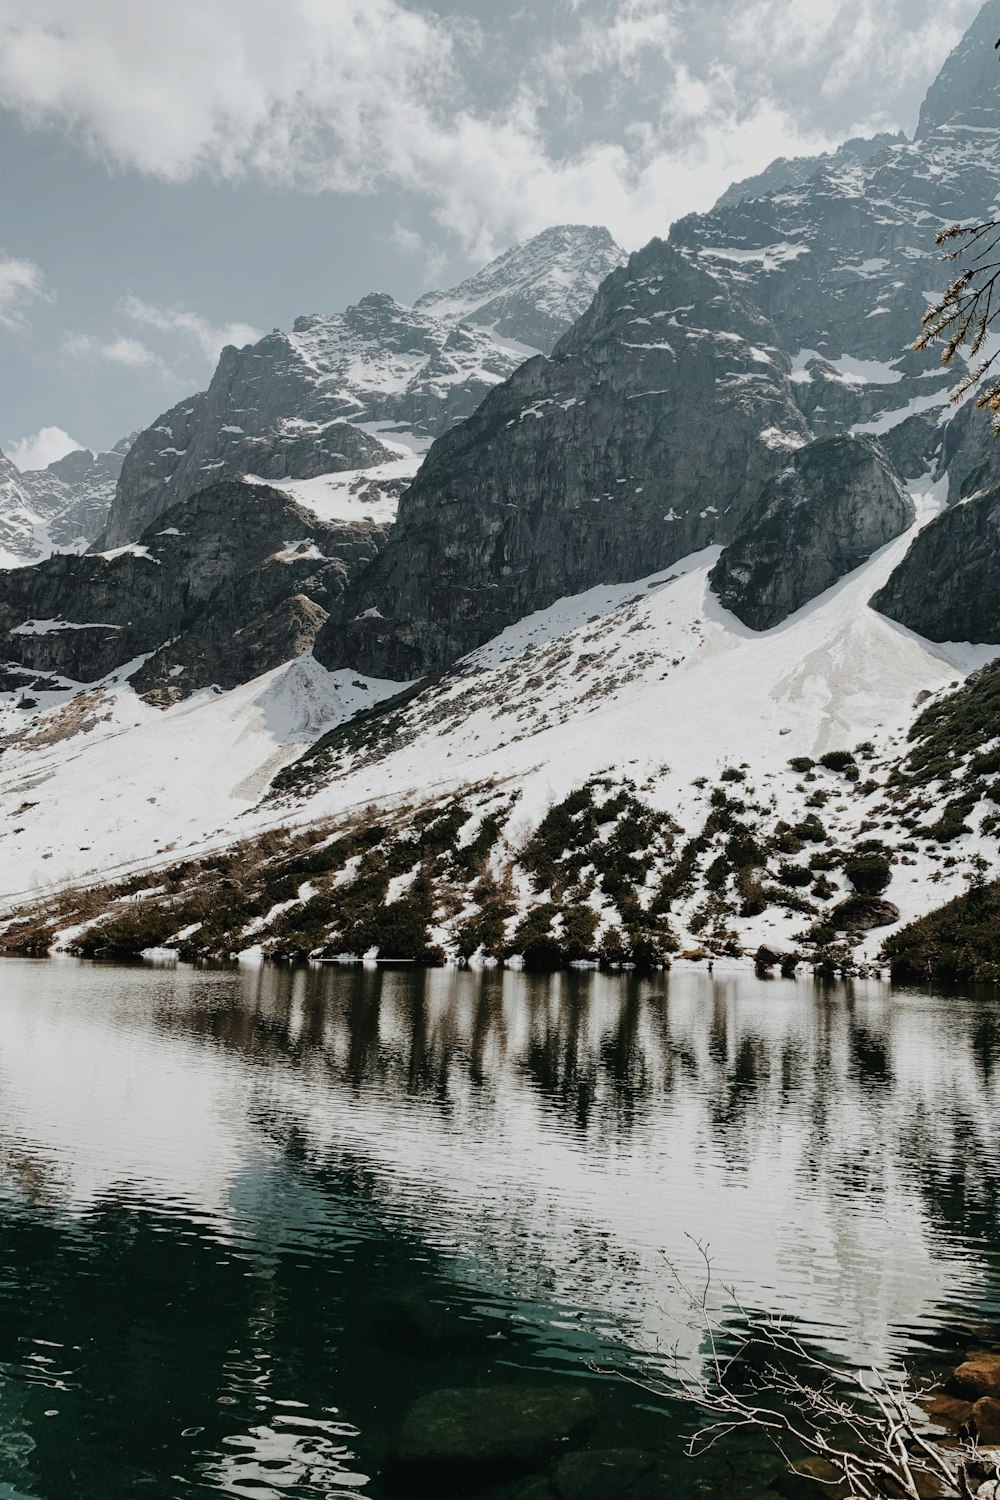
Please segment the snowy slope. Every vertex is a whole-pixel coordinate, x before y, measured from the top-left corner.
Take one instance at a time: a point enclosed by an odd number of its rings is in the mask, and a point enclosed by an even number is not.
[[[918,694],[940,692],[999,654],[996,647],[930,644],[895,626],[870,608],[867,601],[905,554],[915,531],[937,512],[941,494],[916,491],[918,525],[832,589],[771,631],[756,634],[720,608],[706,577],[718,553],[712,548],[647,581],[592,591],[528,618],[464,661],[440,686],[421,696],[408,711],[415,733],[403,747],[356,769],[345,759],[308,803],[311,817],[329,816],[376,799],[411,800],[491,778],[519,787],[518,826],[532,828],[548,807],[595,774],[626,775],[640,785],[652,804],[674,814],[688,833],[697,831],[707,814],[711,789],[728,766],[746,768],[746,780],[778,817],[801,816],[804,799],[788,784],[787,759],[874,742],[877,760],[901,753]],[[921,866],[894,897],[905,920],[965,889],[962,868],[929,887]],[[823,815],[832,840],[849,846],[871,806],[847,795],[834,776],[822,774],[839,799]],[[803,923],[768,916],[748,923],[748,940],[772,932],[785,939]]]
[[[412,434],[401,435],[385,429],[392,427],[390,423],[374,422],[363,425],[364,430],[377,437],[395,457],[384,463],[361,469],[348,469],[300,480],[287,479],[276,483],[274,487],[288,494],[299,504],[323,520],[351,523],[366,519],[381,524],[393,522],[396,517],[400,495],[416,475],[431,440]],[[262,482],[257,475],[244,476],[249,483]]]
[[[165,712],[149,707],[120,679],[123,673],[84,691],[41,694],[37,716],[18,706],[24,694],[4,693],[0,717],[5,746],[0,775],[0,803],[6,814],[0,827],[0,887],[5,895],[25,894],[155,864],[158,857],[238,835],[241,817],[259,801],[276,772],[325,731],[398,688],[398,684],[363,681],[352,674],[327,672],[307,654],[227,694],[208,690]]]
[[[902,752],[918,695],[942,692],[997,654],[996,648],[930,645],[877,615],[866,603],[910,545],[909,532],[778,628],[757,634],[720,608],[706,582],[714,547],[653,578],[569,598],[507,630],[394,715],[393,733],[328,757],[296,791],[267,797],[269,782],[324,731],[400,685],[329,674],[308,656],[227,695],[204,694],[162,715],[145,707],[121,683],[42,711],[4,749],[0,795],[15,812],[0,838],[0,893],[9,902],[73,881],[100,879],[231,842],[268,827],[331,825],[370,806],[402,810],[476,787],[516,788],[520,795],[505,833],[505,847],[514,851],[550,806],[596,775],[633,782],[650,805],[673,815],[686,838],[702,829],[723,771],[740,770],[740,793],[765,827],[802,818],[818,786],[828,800],[822,814],[831,844],[850,849],[861,827],[873,828],[884,772]],[[947,868],[930,853],[897,874],[891,893],[904,921],[962,890],[969,857],[983,849],[995,860],[995,844],[974,834],[950,848]],[[831,772],[818,771],[807,790],[788,758],[855,746],[872,741],[871,773],[879,787],[861,795]],[[735,922],[741,940],[751,949],[764,938],[790,944],[803,927],[803,917],[776,904],[761,916]],[[940,493],[916,491],[920,527],[938,510]],[[680,932],[705,894],[700,888],[676,913]],[[887,932],[881,928],[858,951],[874,955]],[[891,843],[902,837],[891,819],[877,821]],[[7,725],[25,716],[8,697]]]
[[[982,37],[974,29],[944,73],[913,144],[890,141],[870,155],[839,155],[779,191],[684,220],[606,280],[551,360],[537,359],[438,446],[406,497],[400,522],[331,627],[385,635],[390,609],[404,648],[419,636],[421,603],[432,626],[454,605],[483,629],[464,635],[446,629],[441,652],[368,659],[377,680],[321,667],[366,659],[325,649],[222,696],[203,694],[160,715],[137,702],[125,677],[84,695],[71,683],[31,708],[8,676],[0,786],[16,815],[0,839],[0,898],[11,901],[61,882],[90,881],[287,826],[326,832],[383,818],[405,840],[432,798],[478,816],[506,797],[486,873],[514,894],[510,925],[540,902],[561,910],[564,894],[537,890],[520,859],[546,811],[599,776],[677,822],[671,854],[660,843],[640,894],[650,897],[682,850],[695,844],[692,878],[663,905],[684,946],[697,947],[710,919],[751,952],[763,938],[796,945],[851,895],[842,858],[860,838],[880,840],[894,855],[890,897],[903,921],[963,891],[980,855],[995,868],[1000,852],[984,807],[947,843],[902,814],[891,783],[917,710],[997,655],[997,646],[927,642],[869,606],[920,530],[981,466],[997,466],[962,413],[949,424],[948,373],[910,347],[927,301],[946,274],[933,241],[937,226],[993,204],[1000,137],[995,90],[980,66],[1000,0],[991,0]],[[411,310],[377,296],[334,318],[309,318],[245,351],[227,351],[212,391],[154,430],[141,451],[148,493],[227,461],[210,453],[261,446],[280,472],[258,471],[326,519],[389,519],[432,431],[442,430],[523,354],[525,296],[538,317],[567,311],[593,260],[574,230],[556,230]],[[849,430],[881,436],[917,504],[915,525],[777,627],[754,633],[721,607],[707,580],[739,506],[749,515],[762,482],[809,440]],[[442,674],[329,742],[313,743],[360,706],[404,687],[381,679],[409,661]],[[476,903],[455,875],[435,906],[433,939],[454,954],[460,916]],[[610,925],[614,913],[602,874],[570,882],[573,897]],[[728,866],[720,811],[757,845],[753,860]],[[743,915],[738,877],[759,868],[770,887],[758,915]],[[551,562],[539,588],[499,611],[496,594]],[[852,773],[809,763],[830,750],[853,753]],[[392,866],[390,906],[416,873]],[[596,578],[630,579],[647,577],[557,598]],[[859,952],[874,955],[889,924],[864,937]],[[511,622],[506,630],[456,662],[456,653]],[[279,684],[296,711],[268,708]],[[21,849],[38,850],[48,868],[27,867]],[[625,540],[616,570],[607,563],[619,532]],[[946,803],[952,789],[932,785],[926,797]],[[268,399],[244,410],[259,382]],[[374,574],[384,593],[361,596]]]

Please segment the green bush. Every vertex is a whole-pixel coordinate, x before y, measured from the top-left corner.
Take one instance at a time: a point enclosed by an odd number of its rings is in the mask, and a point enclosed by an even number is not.
[[[599,918],[591,906],[582,903],[565,907],[562,913],[563,937],[563,946],[565,957],[568,962],[592,959],[595,955],[595,945],[594,940]]]
[[[1000,982],[1000,882],[975,887],[925,917],[910,924],[886,940],[882,951],[890,963],[893,979],[904,982]]]
[[[553,970],[562,968],[564,957],[562,946],[552,933],[552,924],[560,909],[555,904],[547,902],[534,907],[522,917],[507,944],[505,956],[510,957],[521,955],[526,969]]]
[[[768,895],[758,873],[754,869],[746,868],[739,871],[737,879],[738,888],[741,900],[740,915],[745,918],[757,916],[767,910],[769,903]]]
[[[822,843],[826,841],[827,834],[823,824],[816,814],[809,814],[793,827],[793,833],[800,840],[804,842]]]
[[[856,772],[855,758],[853,753],[847,750],[834,750],[827,752],[820,756],[819,763],[823,768],[839,773],[845,773],[852,767]]]
[[[891,862],[888,855],[877,853],[859,853],[849,857],[844,863],[844,872],[860,895],[876,896],[886,889],[892,878]]]
[[[813,874],[808,868],[785,861],[780,867],[777,878],[782,886],[804,888],[813,882]]]
[[[121,957],[135,956],[148,948],[160,947],[175,933],[186,925],[183,911],[146,902],[127,904],[107,919],[90,928],[82,934],[75,945],[75,951],[86,958],[102,955]]]

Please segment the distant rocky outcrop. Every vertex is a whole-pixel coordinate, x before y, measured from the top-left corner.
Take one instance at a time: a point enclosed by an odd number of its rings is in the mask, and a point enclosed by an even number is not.
[[[855,137],[842,144],[834,151],[806,157],[778,158],[760,173],[732,184],[715,203],[715,209],[731,208],[746,199],[761,198],[786,189],[801,187],[820,170],[862,165],[889,146],[906,143],[906,136],[900,133],[881,133],[869,138]]]
[[[266,480],[305,479],[324,473],[369,468],[393,457],[375,431],[402,432],[405,444],[421,446],[473,412],[486,394],[536,349],[547,350],[589,303],[599,283],[624,257],[605,229],[560,225],[511,250],[452,291],[427,294],[411,309],[384,293],[371,294],[341,314],[300,316],[289,334],[276,330],[253,346],[224,349],[208,390],[181,401],[139,436],[124,469],[100,549],[134,540],[157,513],[216,479],[247,474]]]
[[[365,468],[388,461],[392,455],[375,437],[331,413],[338,401],[317,381],[308,379],[285,334],[275,333],[250,350],[225,349],[208,391],[179,403],[138,436],[121,473],[105,529],[93,544],[95,552],[117,547],[140,537],[147,526],[175,503],[222,479],[250,475],[266,481],[310,478],[323,473]],[[262,381],[262,364],[268,373]]]
[[[427,293],[416,302],[415,309],[452,323],[461,321],[547,354],[572,323],[586,311],[599,284],[627,257],[606,229],[600,227],[560,225],[544,230],[532,239],[505,252],[478,273],[450,291]]]
[[[995,44],[1000,31],[1000,0],[986,0],[959,44],[949,56],[929,89],[920,111],[916,137],[919,142],[941,129],[952,133],[960,145],[962,134],[984,134],[987,138],[980,143],[988,149],[995,144],[1000,112],[1000,70],[997,66]]]
[[[901,534],[914,521],[914,506],[880,445],[872,438],[843,436],[820,439],[792,454],[786,467],[764,488],[761,514],[727,547],[709,577],[720,602],[746,624],[759,631],[770,628],[825,591],[891,539]]]
[[[918,534],[907,554],[871,602],[876,610],[933,641],[966,641],[1000,644],[1000,485],[979,496],[959,503],[940,515]]]
[[[96,454],[88,450],[75,450],[41,470],[20,471],[10,460],[0,453],[0,558],[6,567],[34,563],[58,551],[81,551],[98,536],[106,521],[121,469],[133,439],[127,437],[109,451]]]
[[[368,522],[340,525],[324,523],[271,487],[223,480],[178,503],[148,528],[139,542],[103,554],[59,555],[33,568],[0,573],[0,652],[9,664],[89,683],[145,657],[132,681],[152,701],[166,705],[204,686],[232,687],[308,649],[354,573],[375,556],[385,529]]]
[[[436,443],[403,501],[395,533],[381,558],[350,593],[342,646],[329,631],[320,650],[391,676],[408,677],[439,667],[499,632],[523,614],[602,581],[640,577],[738,529],[757,501],[762,486],[809,437],[773,328],[733,283],[669,245],[656,240],[604,283],[593,305],[548,360],[530,360],[468,420]]]

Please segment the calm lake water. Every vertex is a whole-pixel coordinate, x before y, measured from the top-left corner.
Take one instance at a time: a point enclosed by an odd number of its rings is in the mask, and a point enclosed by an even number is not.
[[[0,967],[0,1500],[130,1500],[130,1496],[367,1497],[446,1493],[392,1462],[402,1423],[416,1398],[443,1388],[585,1386],[595,1412],[583,1448],[647,1451],[661,1467],[663,1496],[761,1496],[776,1467],[750,1443],[684,1458],[689,1411],[651,1398],[606,1371],[665,1341],[696,1360],[699,1336],[678,1321],[663,1255],[695,1277],[694,1237],[711,1242],[718,1298],[731,1282],[745,1305],[782,1311],[836,1358],[931,1367],[1000,1334],[1000,1000],[688,973],[668,977],[338,970],[202,971],[6,961]],[[537,1478],[495,1494],[558,1495]]]

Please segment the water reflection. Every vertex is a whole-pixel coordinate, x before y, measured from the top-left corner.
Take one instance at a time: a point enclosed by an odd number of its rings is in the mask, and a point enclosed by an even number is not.
[[[0,1402],[0,1479],[39,1496],[130,1494],[174,1474],[177,1494],[378,1494],[377,1473],[405,1407],[420,1390],[505,1369],[575,1369],[618,1339],[644,1346],[677,1333],[666,1302],[663,1252],[695,1274],[689,1234],[711,1242],[719,1286],[734,1282],[746,1303],[788,1311],[829,1348],[882,1364],[935,1340],[942,1325],[998,1315],[1000,1022],[993,999],[891,995],[880,986],[825,986],[690,973],[652,981],[623,976],[337,970],[169,971],[5,962],[0,971],[0,1357],[7,1377]],[[618,1411],[609,1396],[608,1431],[652,1419]],[[113,1487],[100,1472],[100,1453],[121,1455]],[[75,1435],[68,1446],[49,1435],[61,1426]]]

